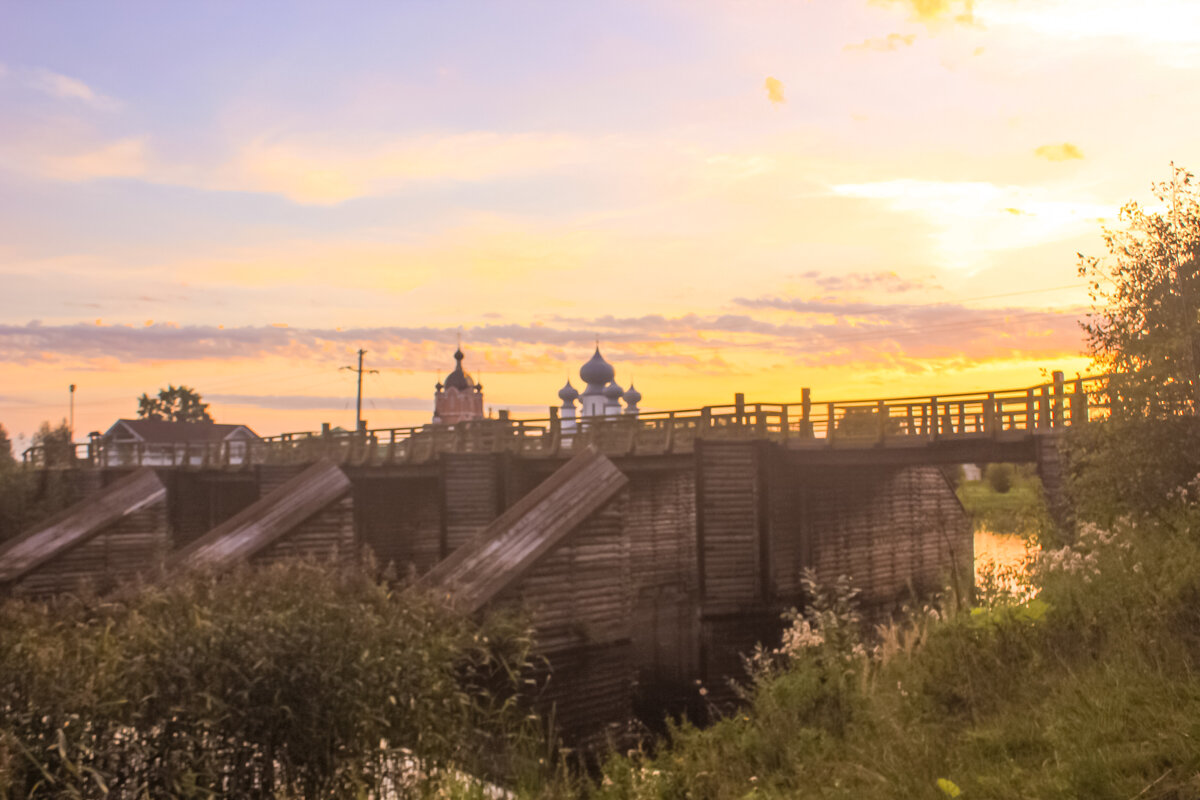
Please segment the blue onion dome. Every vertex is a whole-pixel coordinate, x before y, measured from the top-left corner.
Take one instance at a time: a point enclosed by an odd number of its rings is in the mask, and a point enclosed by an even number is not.
[[[455,370],[447,376],[444,383],[446,388],[453,388],[461,390],[468,390],[471,386],[469,375],[463,370],[462,363],[464,356],[460,348],[454,354],[457,364]]]
[[[635,389],[632,383],[628,390],[624,393],[623,398],[627,404],[634,405],[642,400],[642,395]]]
[[[558,396],[565,404],[579,399],[579,393],[571,384],[569,379],[562,389],[559,390]]]
[[[597,345],[594,356],[582,366],[579,373],[582,380],[588,384],[605,385],[614,379],[615,370],[601,355]]]
[[[603,391],[603,395],[609,400],[613,402],[619,401],[624,393],[623,388],[617,383],[613,381],[606,386]]]

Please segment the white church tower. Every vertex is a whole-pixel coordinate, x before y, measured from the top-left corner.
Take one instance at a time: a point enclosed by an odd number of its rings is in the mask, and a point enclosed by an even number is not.
[[[560,413],[564,429],[574,429],[578,420],[640,413],[637,405],[643,397],[632,385],[627,392],[615,380],[615,369],[602,357],[598,345],[592,358],[581,367],[579,375],[586,386],[581,394],[569,382],[557,393],[562,402]],[[575,405],[576,399],[581,403],[577,413]],[[625,408],[621,405],[624,400]]]

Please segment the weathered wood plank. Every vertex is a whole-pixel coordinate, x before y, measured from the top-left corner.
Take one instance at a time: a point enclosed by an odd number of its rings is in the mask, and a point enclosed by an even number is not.
[[[27,533],[0,546],[0,583],[12,582],[64,551],[83,542],[107,526],[128,515],[166,498],[166,489],[152,469],[143,468],[123,478],[53,517]]]
[[[190,568],[203,566],[223,568],[250,557],[267,547],[325,507],[349,492],[351,485],[345,474],[334,463],[323,459],[284,483],[264,497],[175,554],[168,565],[174,568]]]
[[[427,574],[424,580],[426,585],[444,588],[459,606],[472,613],[520,578],[537,560],[584,520],[611,499],[627,482],[627,478],[606,458],[590,446],[576,456]]]

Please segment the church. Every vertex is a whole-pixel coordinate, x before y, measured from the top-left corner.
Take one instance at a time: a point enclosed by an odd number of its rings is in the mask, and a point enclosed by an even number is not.
[[[560,416],[567,431],[576,427],[577,421],[592,418],[639,414],[642,397],[632,383],[627,391],[615,381],[615,368],[603,358],[597,345],[594,354],[579,370],[579,376],[584,385],[582,394],[574,388],[569,380],[557,394],[561,401]],[[484,418],[482,385],[475,382],[463,368],[464,355],[460,346],[454,354],[457,366],[443,381],[436,384],[433,423],[452,425],[460,422]]]
[[[464,421],[484,419],[482,385],[475,382],[463,368],[464,355],[460,346],[455,352],[456,368],[441,382],[437,383],[435,389],[435,407],[432,423],[452,425]]]
[[[582,394],[573,387],[569,379],[562,389],[557,394],[562,402],[560,413],[564,429],[574,428],[578,420],[639,413],[638,403],[643,399],[632,383],[627,391],[615,381],[615,368],[602,357],[598,345],[592,358],[580,368],[579,375],[585,386]],[[576,400],[580,403],[579,410],[575,406]]]

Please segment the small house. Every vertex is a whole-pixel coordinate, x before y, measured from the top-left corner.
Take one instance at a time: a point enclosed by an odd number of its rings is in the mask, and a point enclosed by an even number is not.
[[[230,464],[241,464],[247,459],[251,443],[261,440],[259,436],[245,425],[204,422],[184,422],[156,419],[118,419],[99,439],[99,446],[94,456],[101,467],[144,466],[194,466]]]

